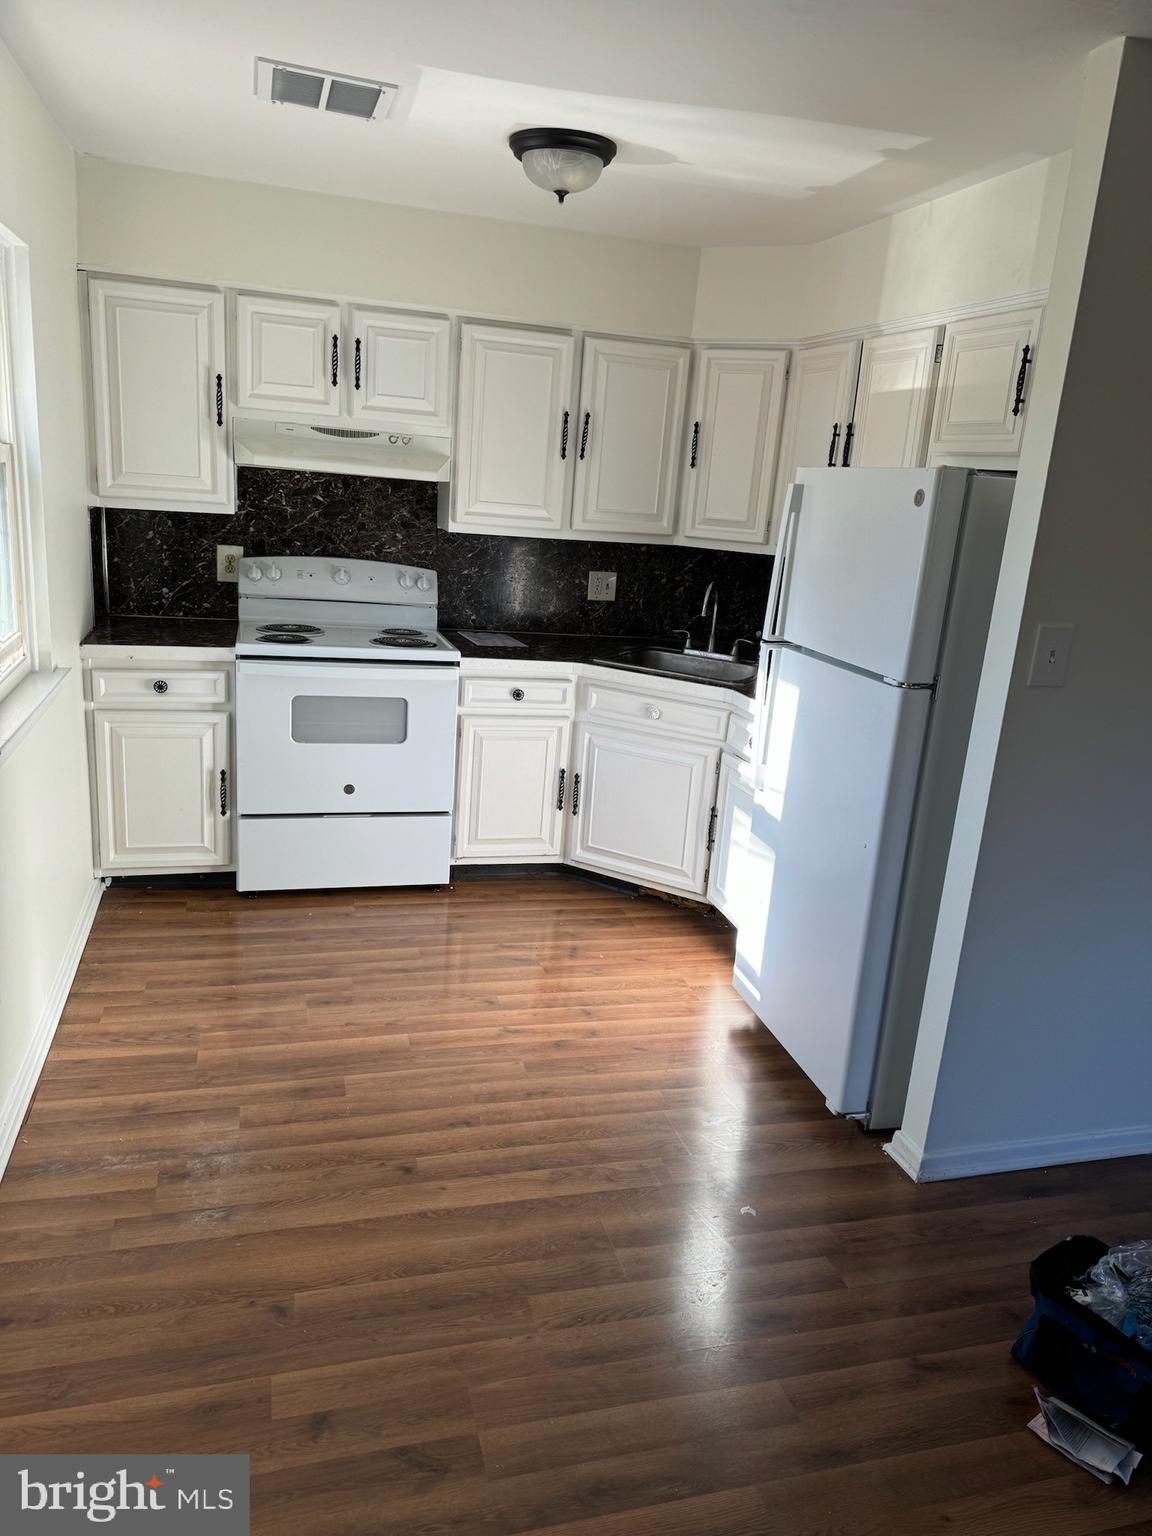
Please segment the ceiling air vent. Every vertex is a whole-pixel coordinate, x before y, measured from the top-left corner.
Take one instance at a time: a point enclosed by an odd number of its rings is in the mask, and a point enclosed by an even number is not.
[[[278,104],[292,104],[367,120],[387,116],[398,90],[397,85],[341,75],[258,57],[256,61],[255,92],[258,98]]]

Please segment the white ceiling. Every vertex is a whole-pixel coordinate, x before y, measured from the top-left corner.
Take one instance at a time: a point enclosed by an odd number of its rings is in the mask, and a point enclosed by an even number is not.
[[[1073,131],[1080,62],[1089,49],[1122,32],[1152,35],[1152,0],[577,0],[138,0],[0,0],[0,31],[78,150],[115,160],[553,226],[699,245],[810,242],[1068,147]],[[256,55],[400,83],[401,96],[389,119],[370,124],[259,101],[253,95],[253,59]],[[591,128],[618,139],[621,153],[596,187],[561,206],[526,181],[505,143],[514,128],[542,124]]]

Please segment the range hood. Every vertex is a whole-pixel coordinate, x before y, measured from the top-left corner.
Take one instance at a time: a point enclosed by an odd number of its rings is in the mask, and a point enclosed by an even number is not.
[[[445,482],[449,477],[451,438],[391,430],[359,428],[295,421],[236,417],[232,425],[235,463],[239,465]]]

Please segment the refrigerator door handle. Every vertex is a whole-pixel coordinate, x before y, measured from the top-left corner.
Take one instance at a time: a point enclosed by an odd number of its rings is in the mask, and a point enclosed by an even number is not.
[[[769,595],[767,615],[768,621],[763,638],[767,643],[782,638],[782,626],[785,618],[791,581],[792,553],[795,535],[795,528],[802,501],[802,486],[794,481],[788,488],[786,515]]]

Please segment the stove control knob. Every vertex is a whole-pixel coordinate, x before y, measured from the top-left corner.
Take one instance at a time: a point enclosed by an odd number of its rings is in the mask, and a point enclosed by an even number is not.
[[[415,580],[409,572],[405,571],[401,571],[398,578],[398,583],[401,588],[406,589],[411,589],[415,584]]]
[[[337,567],[332,573],[332,578],[335,583],[342,586],[350,583],[351,579],[351,574],[346,567]]]
[[[251,581],[258,581],[262,579],[263,573],[260,567],[254,564],[249,564],[246,568],[244,573],[247,579]]]
[[[265,568],[265,575],[268,580],[272,582],[278,582],[282,576],[282,571],[276,564],[272,563]]]
[[[416,582],[416,586],[420,591],[425,592],[430,591],[431,583],[426,575],[420,575]]]

